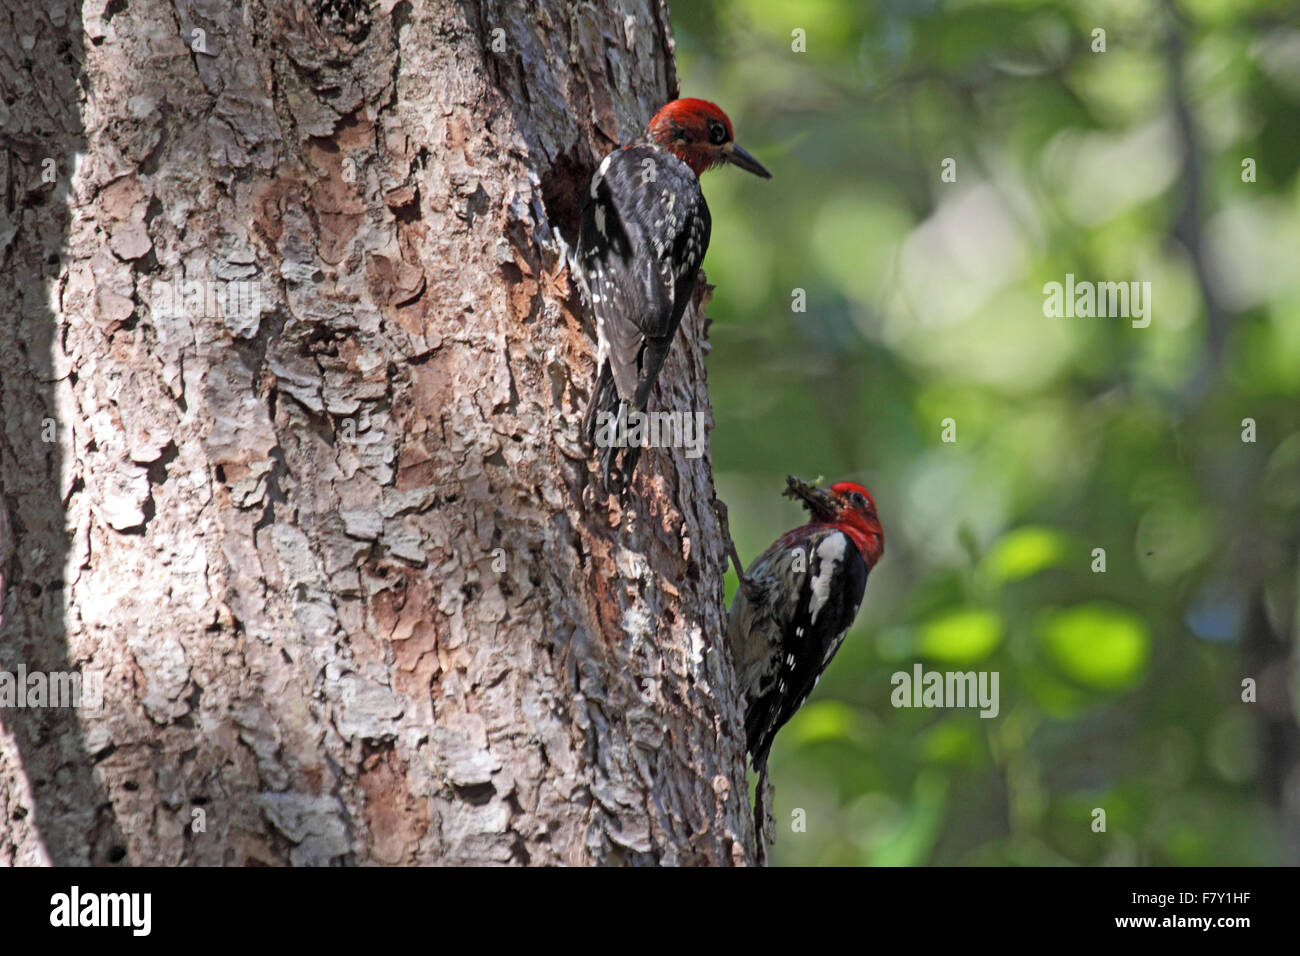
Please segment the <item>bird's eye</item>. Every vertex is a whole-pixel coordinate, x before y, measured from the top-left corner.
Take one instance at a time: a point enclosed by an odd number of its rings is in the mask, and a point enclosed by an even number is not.
[[[861,493],[853,492],[850,496],[850,500],[853,505],[858,508],[866,508],[866,499]]]
[[[709,139],[712,144],[719,145],[726,141],[726,129],[724,125],[717,121],[710,121],[709,126]]]

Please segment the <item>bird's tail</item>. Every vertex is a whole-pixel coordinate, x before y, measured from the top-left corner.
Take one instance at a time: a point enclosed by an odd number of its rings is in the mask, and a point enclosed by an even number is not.
[[[624,408],[629,404],[621,400],[614,382],[610,366],[607,361],[602,367],[594,386],[583,421],[583,431],[588,446],[597,449],[602,486],[607,493],[621,493],[627,488],[641,452],[640,446],[619,445],[619,420],[626,420]],[[623,451],[621,462],[618,452]]]
[[[665,338],[648,339],[641,356],[640,380],[634,398],[636,408],[643,411],[648,407],[650,396],[671,346],[672,335]]]
[[[759,776],[755,793],[754,816],[757,857],[756,861],[761,867],[768,864],[769,848],[775,841],[775,820],[773,810],[773,800],[774,794],[767,768],[766,757],[761,763],[755,762]]]
[[[618,409],[618,397],[609,363],[607,361],[602,364],[597,378],[592,390],[582,424],[583,435],[588,446],[596,446],[596,433],[601,425],[599,412],[604,411],[616,414]]]

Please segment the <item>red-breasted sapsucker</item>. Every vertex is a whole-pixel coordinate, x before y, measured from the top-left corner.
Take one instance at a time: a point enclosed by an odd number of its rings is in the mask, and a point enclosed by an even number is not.
[[[729,613],[729,636],[740,692],[744,698],[746,743],[756,769],[763,773],[774,736],[804,703],[842,643],[859,609],[868,575],[883,553],[883,533],[871,494],[859,484],[839,481],[824,490],[789,476],[785,495],[803,500],[812,521],[785,534],[755,560],[744,576]]]
[[[640,445],[625,446],[616,482],[611,479],[619,446],[615,424],[632,411],[643,412],[692,293],[710,239],[711,217],[700,188],[699,174],[727,162],[768,179],[771,173],[734,142],[731,121],[714,103],[688,97],[670,102],[655,114],[642,137],[606,156],[584,192],[577,262],[596,321],[598,374],[582,424],[588,442],[600,447],[602,482],[607,491],[626,488],[640,454]]]

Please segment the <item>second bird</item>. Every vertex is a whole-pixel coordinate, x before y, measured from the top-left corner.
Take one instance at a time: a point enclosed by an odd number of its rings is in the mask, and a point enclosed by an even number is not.
[[[744,698],[746,741],[755,769],[763,773],[776,732],[800,709],[843,642],[857,614],[869,574],[884,553],[883,532],[871,494],[859,484],[843,481],[824,489],[789,476],[786,495],[800,499],[810,512],[810,522],[786,533],[754,561],[743,577],[729,614],[729,635],[740,691]]]
[[[644,412],[694,287],[709,242],[711,221],[698,178],[704,171],[727,162],[767,179],[771,173],[734,142],[731,121],[714,103],[685,97],[671,102],[655,113],[642,137],[606,156],[584,194],[577,258],[596,320],[598,373],[582,426],[588,442],[599,447],[602,482],[606,492],[627,488],[642,448],[634,442],[620,450],[618,422],[631,412]]]

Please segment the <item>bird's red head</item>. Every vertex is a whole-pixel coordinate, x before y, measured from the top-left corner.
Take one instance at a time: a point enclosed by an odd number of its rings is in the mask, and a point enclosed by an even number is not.
[[[701,99],[683,98],[668,103],[655,114],[647,128],[647,138],[680,157],[698,176],[709,169],[724,163],[730,163],[764,178],[771,178],[771,174],[751,155],[735,143],[731,121],[715,104]]]
[[[814,524],[833,525],[850,537],[871,569],[884,553],[883,530],[877,515],[874,500],[866,488],[853,482],[841,481],[823,489],[788,475],[786,495],[802,500],[809,510]]]

